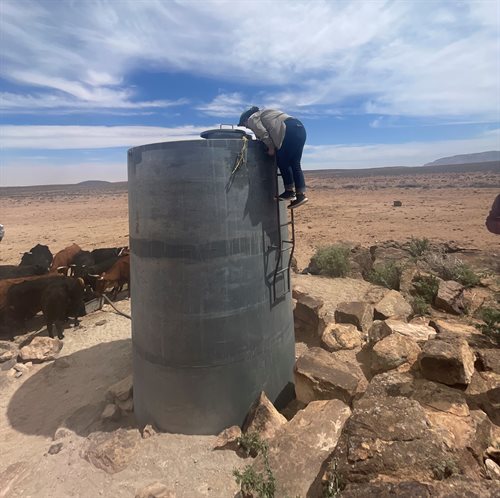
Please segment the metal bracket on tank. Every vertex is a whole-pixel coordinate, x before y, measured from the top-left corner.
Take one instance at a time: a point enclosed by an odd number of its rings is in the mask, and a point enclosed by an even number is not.
[[[242,139],[242,148],[236,157],[235,164],[225,187],[226,192],[228,192],[234,180],[234,176],[242,164],[246,164],[247,160],[248,143],[248,139],[244,136],[240,139]]]

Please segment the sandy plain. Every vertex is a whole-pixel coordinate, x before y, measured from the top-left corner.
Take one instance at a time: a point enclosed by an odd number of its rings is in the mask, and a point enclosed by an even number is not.
[[[305,268],[316,247],[347,240],[367,247],[388,240],[404,242],[412,237],[425,237],[436,242],[453,242],[464,248],[490,251],[500,248],[500,238],[486,231],[484,222],[495,196],[500,192],[500,164],[492,163],[491,171],[419,174],[395,175],[363,176],[360,172],[339,176],[325,171],[306,174],[309,202],[295,211],[296,241],[295,253],[299,268]],[[5,227],[6,235],[0,246],[0,264],[18,264],[21,253],[28,250],[36,243],[47,244],[54,253],[73,242],[88,250],[98,247],[123,246],[128,244],[128,200],[126,183],[92,186],[69,186],[0,188],[0,221]],[[402,207],[393,207],[393,200],[401,200]]]

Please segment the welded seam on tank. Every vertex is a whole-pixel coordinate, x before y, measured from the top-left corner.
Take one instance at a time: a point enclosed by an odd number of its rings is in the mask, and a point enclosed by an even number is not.
[[[262,243],[261,239],[245,236],[236,238],[219,240],[196,244],[174,244],[160,240],[155,240],[130,238],[130,248],[133,255],[145,258],[175,258],[193,260],[207,260],[220,257],[224,257],[241,254],[256,255],[262,254]]]
[[[293,324],[283,329],[281,333],[269,339],[262,344],[260,348],[255,348],[248,352],[241,353],[235,356],[231,356],[230,361],[217,361],[204,364],[177,364],[173,362],[167,362],[163,357],[146,351],[132,338],[133,348],[134,353],[139,355],[143,359],[149,363],[169,368],[177,368],[195,369],[220,367],[232,364],[245,362],[257,357],[261,356],[264,352],[273,350],[277,344],[285,342],[288,334],[293,338]],[[288,330],[292,328],[291,332]]]

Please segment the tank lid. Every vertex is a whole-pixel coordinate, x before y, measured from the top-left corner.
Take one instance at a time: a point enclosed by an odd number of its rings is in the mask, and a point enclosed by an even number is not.
[[[207,139],[240,139],[244,137],[251,139],[252,137],[243,130],[237,129],[223,129],[221,124],[221,128],[217,129],[213,129],[204,131],[200,134],[201,137]]]

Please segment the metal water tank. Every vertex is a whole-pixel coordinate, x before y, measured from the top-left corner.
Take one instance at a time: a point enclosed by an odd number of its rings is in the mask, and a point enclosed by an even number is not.
[[[151,144],[130,149],[128,155],[129,213],[130,233],[134,411],[140,425],[151,424],[163,431],[188,434],[215,434],[229,426],[242,424],[251,404],[262,390],[278,406],[288,402],[293,395],[294,337],[292,306],[286,270],[277,280],[277,295],[273,297],[273,279],[282,239],[287,239],[287,214],[285,205],[276,203],[276,171],[273,160],[266,154],[261,142],[244,139],[242,135],[224,130],[223,134],[209,133],[206,139]],[[238,158],[242,159],[240,166],[234,171]],[[286,255],[279,267],[288,263]]]

